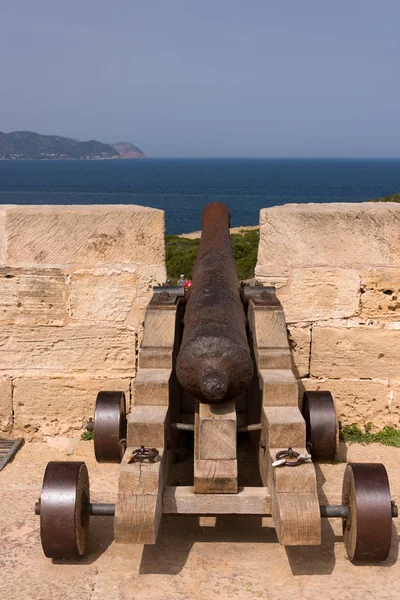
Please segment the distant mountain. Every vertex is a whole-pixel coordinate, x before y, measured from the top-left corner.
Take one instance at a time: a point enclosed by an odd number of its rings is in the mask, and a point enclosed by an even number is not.
[[[145,158],[145,154],[136,146],[130,143],[126,142],[120,142],[110,145],[117,151],[121,157],[126,158]]]
[[[42,135],[37,133],[26,131],[16,131],[8,134],[0,132],[0,159],[10,159],[14,160],[21,159],[91,159],[95,160],[104,159],[137,158],[142,158],[145,156],[140,149],[128,143],[116,144],[115,146],[94,140],[81,142],[77,140],[60,136],[48,135]],[[120,153],[118,146],[122,146]]]

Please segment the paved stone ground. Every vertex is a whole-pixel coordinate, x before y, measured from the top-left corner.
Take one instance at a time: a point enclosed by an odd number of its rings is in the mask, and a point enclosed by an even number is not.
[[[85,460],[89,466],[92,501],[115,502],[118,465],[99,465],[94,462],[92,442],[80,442],[69,457],[45,443],[26,444],[11,463],[0,474],[1,509],[0,520],[0,597],[4,600],[65,600],[195,600],[240,599],[347,600],[400,599],[400,564],[397,560],[399,535],[397,519],[393,523],[393,541],[390,556],[386,563],[378,566],[354,567],[346,557],[342,541],[340,520],[323,520],[323,544],[318,547],[283,548],[278,545],[270,520],[253,517],[226,517],[217,519],[215,526],[209,526],[193,517],[171,517],[163,519],[158,541],[155,546],[119,546],[113,543],[113,525],[111,517],[93,518],[91,522],[89,548],[84,559],[73,564],[54,563],[43,556],[39,538],[39,518],[33,514],[34,504],[40,494],[44,468],[49,460]],[[400,450],[376,445],[365,447],[353,445],[340,450],[349,460],[384,462],[388,469],[393,498],[400,500]],[[339,504],[344,464],[317,466],[322,500]]]

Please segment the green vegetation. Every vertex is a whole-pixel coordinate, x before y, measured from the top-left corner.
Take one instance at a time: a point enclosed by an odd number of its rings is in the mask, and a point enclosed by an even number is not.
[[[237,263],[239,279],[242,280],[248,279],[254,277],[254,272],[257,260],[257,256],[260,236],[259,230],[252,230],[237,234],[232,234],[231,237],[234,257]]]
[[[189,239],[171,235],[165,237],[166,247],[166,264],[168,276],[174,285],[182,272],[186,278],[192,278],[194,262],[196,258],[199,245],[201,239]],[[239,279],[242,280],[248,279],[253,277],[256,263],[259,241],[259,230],[244,231],[231,236],[233,253],[237,263]]]
[[[93,440],[94,438],[94,433],[93,429],[92,431],[85,430],[81,435],[81,440],[86,441]]]
[[[375,202],[400,202],[400,193],[398,193],[391,195],[387,195],[387,196],[374,199],[368,201]]]
[[[166,261],[167,275],[174,285],[182,272],[186,278],[191,278],[193,271],[193,265],[197,255],[200,239],[193,239],[183,238],[173,235],[165,237],[166,251]]]
[[[357,425],[348,425],[344,426],[340,433],[340,439],[345,442],[366,444],[375,443],[380,443],[387,446],[391,446],[400,447],[400,431],[394,427],[390,426],[386,426],[381,430],[375,433],[372,432],[372,423],[365,424],[365,429],[364,433]]]

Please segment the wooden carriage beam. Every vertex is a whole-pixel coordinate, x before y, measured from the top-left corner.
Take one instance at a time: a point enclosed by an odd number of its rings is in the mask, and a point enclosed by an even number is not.
[[[163,496],[162,510],[163,514],[213,515],[219,515],[238,514],[245,515],[270,515],[272,511],[271,493],[267,487],[247,487],[239,488],[237,493],[229,494],[196,494],[193,486],[167,486],[164,491]]]

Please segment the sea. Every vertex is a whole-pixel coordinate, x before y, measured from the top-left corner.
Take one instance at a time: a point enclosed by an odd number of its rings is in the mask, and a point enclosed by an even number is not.
[[[301,203],[360,202],[400,192],[400,159],[142,159],[121,160],[85,161],[0,161],[0,204],[136,204],[162,209],[166,215],[166,234],[178,234],[201,229],[201,211],[206,204],[214,201],[225,202],[231,211],[231,227],[254,225],[259,224],[259,213],[262,208],[289,203]]]

